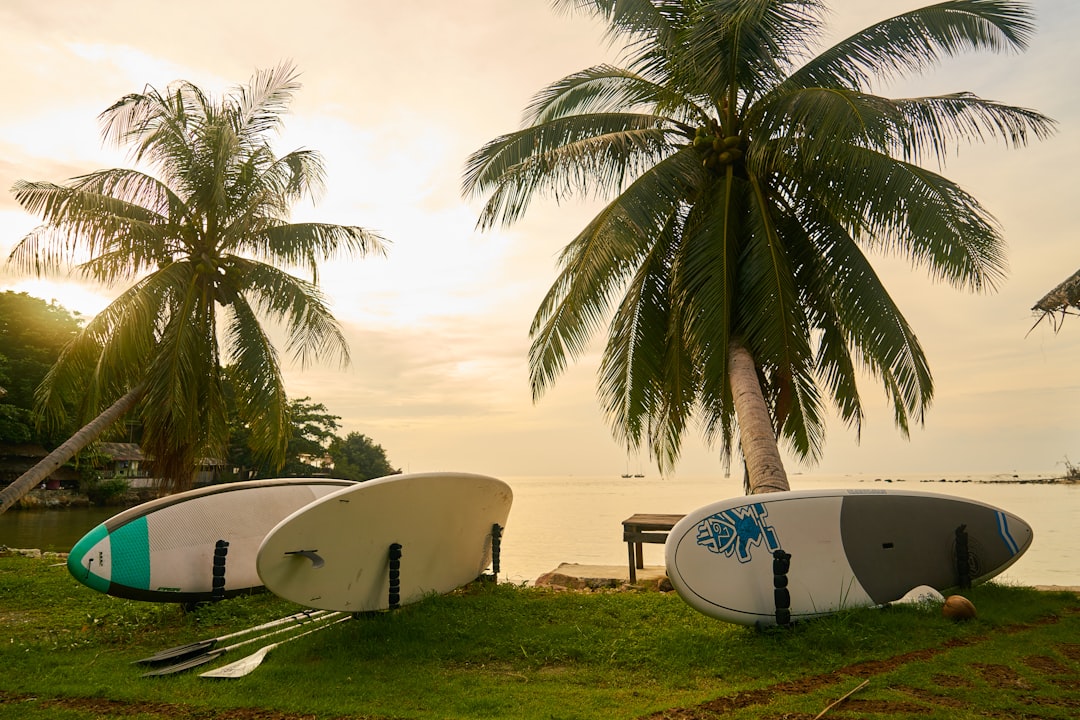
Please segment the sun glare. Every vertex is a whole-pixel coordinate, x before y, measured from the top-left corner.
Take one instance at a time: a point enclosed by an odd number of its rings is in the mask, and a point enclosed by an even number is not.
[[[43,279],[25,279],[14,282],[6,283],[0,290],[8,290],[19,293],[24,292],[33,297],[58,304],[73,314],[80,313],[85,320],[95,316],[111,302],[111,298],[89,285],[77,283]]]

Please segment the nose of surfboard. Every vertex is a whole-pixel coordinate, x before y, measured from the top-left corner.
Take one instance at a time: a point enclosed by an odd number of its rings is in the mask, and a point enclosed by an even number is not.
[[[140,518],[110,531],[106,524],[98,525],[77,542],[68,557],[68,568],[73,577],[89,587],[107,594],[115,592],[117,586],[145,591],[150,585],[149,537],[145,518]]]
[[[1002,541],[1016,559],[1027,550],[1033,540],[1034,532],[1031,526],[1020,518],[1008,512],[997,511],[999,533]]]
[[[79,540],[70,551],[67,561],[68,572],[78,581],[99,592],[108,593],[110,582],[108,564],[105,559],[109,556],[109,535],[104,524],[97,526]]]

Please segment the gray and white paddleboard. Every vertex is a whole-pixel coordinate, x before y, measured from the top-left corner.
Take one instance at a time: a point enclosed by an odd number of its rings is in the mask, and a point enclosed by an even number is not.
[[[787,589],[791,620],[831,613],[844,608],[879,605],[895,601],[916,586],[926,585],[941,591],[958,585],[962,567],[973,583],[984,581],[1002,572],[1026,551],[1033,539],[1032,527],[1016,516],[987,504],[952,496],[889,489],[859,490],[838,489],[770,493],[732,498],[698,508],[675,525],[665,543],[665,561],[672,586],[688,604],[707,615],[741,624],[775,624],[779,589]],[[775,580],[774,551],[791,554],[785,580]]]

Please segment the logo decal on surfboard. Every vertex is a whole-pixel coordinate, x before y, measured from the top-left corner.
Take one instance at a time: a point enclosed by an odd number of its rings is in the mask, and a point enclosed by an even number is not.
[[[729,509],[706,518],[697,525],[697,544],[716,554],[722,554],[729,558],[734,555],[741,564],[751,561],[751,548],[764,544],[770,554],[781,546],[773,527],[766,522],[768,512],[760,502],[750,505]]]

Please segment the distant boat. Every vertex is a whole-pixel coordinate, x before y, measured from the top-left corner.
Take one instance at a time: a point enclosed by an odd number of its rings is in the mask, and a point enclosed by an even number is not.
[[[634,474],[633,477],[638,478],[644,478],[645,476],[644,474],[639,472]]]

